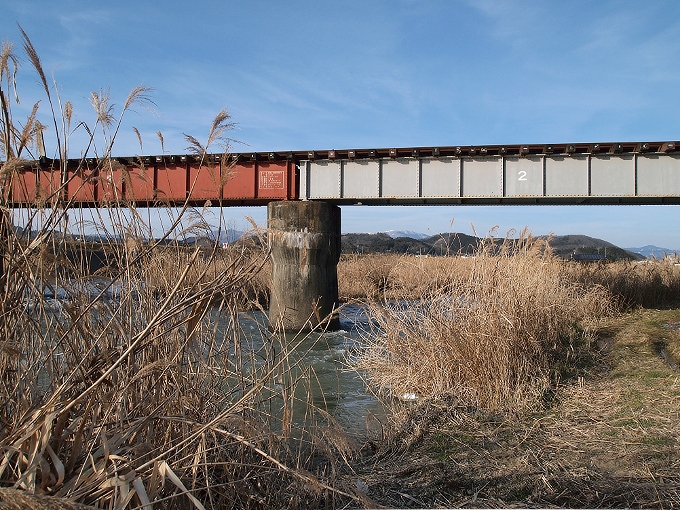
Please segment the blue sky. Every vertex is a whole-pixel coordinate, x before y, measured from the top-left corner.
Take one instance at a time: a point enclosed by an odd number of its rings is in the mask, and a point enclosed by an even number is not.
[[[204,139],[213,116],[226,107],[237,125],[233,133],[235,151],[306,150],[414,146],[680,140],[680,70],[675,61],[680,52],[680,21],[673,1],[392,0],[186,1],[0,1],[1,37],[22,46],[17,22],[27,31],[40,55],[45,69],[55,77],[63,99],[72,101],[77,119],[92,122],[95,116],[87,100],[91,91],[109,90],[119,110],[129,91],[139,84],[153,88],[154,112],[141,109],[128,113],[114,151],[117,155],[162,153],[156,132],[161,130],[168,153],[185,153],[184,132]],[[454,231],[483,234],[498,224],[500,234],[527,226],[535,234],[587,234],[627,247],[651,244],[680,250],[680,206],[563,207],[355,207],[343,207],[343,232],[409,230],[427,233]],[[23,108],[27,111],[40,96],[36,78],[25,58],[17,81]],[[244,212],[263,224],[267,213],[264,208],[225,211],[238,225]],[[144,138],[141,150],[131,126],[137,127]],[[76,133],[71,147],[79,145]]]

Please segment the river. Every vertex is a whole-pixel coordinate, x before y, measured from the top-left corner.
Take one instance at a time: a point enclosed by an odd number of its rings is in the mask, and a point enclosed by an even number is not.
[[[295,345],[295,350],[290,353],[288,362],[295,365],[288,375],[299,379],[295,396],[297,400],[293,421],[303,420],[309,411],[303,404],[308,403],[330,414],[350,435],[363,436],[367,429],[367,417],[375,424],[376,418],[384,423],[385,413],[383,405],[369,392],[363,379],[351,366],[351,356],[362,344],[370,333],[370,319],[364,307],[354,304],[347,304],[340,309],[340,330],[331,332],[300,335],[287,334],[273,342],[266,314],[258,311],[238,313],[240,347],[243,364],[238,367],[232,365],[232,373],[245,373],[258,363],[262,366],[272,363],[270,353],[280,354],[282,345]],[[93,279],[73,287],[60,285],[44,289],[44,305],[61,315],[65,303],[74,295],[87,295],[90,300],[95,299],[107,285],[107,280]],[[222,315],[218,309],[214,309],[213,321],[218,323],[218,333],[226,342],[233,343],[233,327],[228,316]],[[277,394],[285,384],[277,385],[275,380],[271,388],[272,412],[276,414],[281,407],[281,400]],[[116,303],[121,297],[121,291],[118,285],[112,285],[100,298]],[[227,381],[225,388],[229,388],[232,383]],[[275,342],[280,347],[271,347]],[[234,355],[233,345],[229,350]]]
[[[358,305],[346,305],[340,309],[340,327],[338,331],[302,335],[286,334],[286,341],[295,346],[295,351],[291,356],[291,363],[297,363],[293,371],[295,375],[303,374],[307,380],[298,388],[298,400],[308,399],[315,406],[327,412],[351,435],[360,436],[366,435],[368,416],[373,423],[377,419],[384,423],[385,409],[375,396],[371,394],[361,376],[351,368],[351,357],[353,352],[360,347],[369,331],[369,319],[364,308]],[[249,350],[256,351],[260,350],[264,341],[263,336],[268,335],[268,321],[266,315],[261,312],[241,313],[239,319],[241,329],[247,337],[244,341]],[[307,412],[298,406],[295,415],[300,416]],[[299,393],[308,393],[304,398]]]

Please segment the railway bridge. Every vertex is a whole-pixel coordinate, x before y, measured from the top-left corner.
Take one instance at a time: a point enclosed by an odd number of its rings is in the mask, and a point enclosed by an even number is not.
[[[76,206],[99,207],[122,201],[146,207],[190,204],[200,206],[268,205],[268,224],[273,263],[273,278],[269,320],[290,330],[314,326],[331,315],[338,299],[337,274],[341,233],[339,204],[391,205],[510,204],[680,204],[680,141],[424,147],[243,153],[223,155],[168,155],[99,159],[87,158],[62,162],[43,159],[24,166],[11,181],[10,202],[13,206],[49,204],[58,201]],[[332,319],[330,328],[338,324]]]

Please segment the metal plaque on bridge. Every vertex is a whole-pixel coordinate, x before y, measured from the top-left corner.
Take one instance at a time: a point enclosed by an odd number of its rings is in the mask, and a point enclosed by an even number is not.
[[[384,160],[382,164],[382,177],[381,196],[386,198],[419,197],[420,193],[420,160],[411,158],[401,158],[403,159]]]
[[[680,196],[680,156],[674,155],[644,154],[638,156],[637,165],[637,194],[641,196]]]
[[[422,197],[427,198],[453,198],[460,197],[460,173],[461,159],[446,158],[436,159],[423,159],[421,170],[422,176],[421,181]]]
[[[509,157],[505,158],[504,178],[505,178],[505,197],[537,197],[543,195],[543,156],[530,156],[528,157]]]
[[[476,197],[491,198],[502,197],[503,191],[503,169],[502,158],[498,157],[490,157],[488,158],[466,158],[462,159],[461,175],[462,193],[462,197]]]

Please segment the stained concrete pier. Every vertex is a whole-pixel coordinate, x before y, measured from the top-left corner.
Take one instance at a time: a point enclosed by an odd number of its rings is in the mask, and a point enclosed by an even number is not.
[[[339,206],[323,202],[287,201],[268,203],[268,236],[272,260],[272,283],[269,316],[273,328],[282,328],[287,331],[308,330],[322,323],[330,329],[338,329],[339,323],[335,310],[338,302],[338,286],[337,269],[341,248],[341,215]]]

